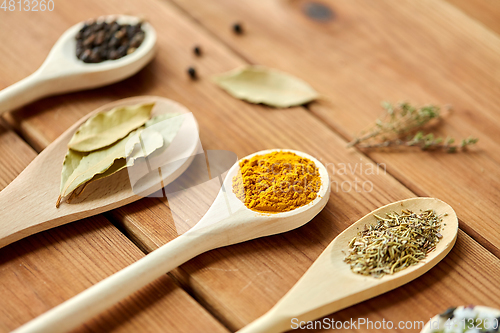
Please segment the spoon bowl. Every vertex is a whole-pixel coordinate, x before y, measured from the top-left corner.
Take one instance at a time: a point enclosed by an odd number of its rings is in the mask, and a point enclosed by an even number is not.
[[[90,184],[83,194],[71,204],[63,203],[57,209],[55,204],[59,194],[62,166],[67,150],[67,144],[77,129],[90,117],[98,113],[107,111],[119,106],[132,105],[155,102],[152,114],[154,116],[166,113],[176,113],[184,115],[185,119],[174,140],[168,148],[164,163],[175,162],[175,167],[168,170],[163,170],[161,179],[157,179],[158,183],[169,184],[187,169],[196,154],[200,153],[201,147],[199,140],[198,126],[194,117],[185,107],[171,100],[159,97],[149,96],[140,96],[116,101],[102,106],[81,119],[41,152],[15,180],[0,192],[0,248],[20,239],[41,231],[97,214],[128,204],[150,194],[157,190],[153,184],[139,192],[133,190],[130,178],[125,169],[112,176]]]
[[[236,196],[232,190],[232,179],[239,171],[238,161],[228,172],[221,188],[213,204],[196,226],[133,264],[118,272],[19,328],[16,332],[64,332],[69,331],[166,273],[198,255],[212,249],[269,235],[285,232],[298,227],[308,222],[322,210],[328,201],[330,190],[330,182],[326,168],[316,159],[302,152],[287,150],[307,158],[315,163],[319,171],[322,183],[317,198],[308,204],[291,211],[276,213],[262,213],[248,209]],[[272,152],[277,150],[267,150],[245,157],[247,158]]]
[[[365,216],[353,224],[334,239],[302,277],[292,288],[274,307],[261,317],[239,331],[243,333],[256,332],[283,332],[292,329],[292,319],[299,323],[317,319],[391,290],[411,281],[428,271],[449,253],[456,241],[458,229],[458,219],[452,207],[440,200],[433,198],[413,198],[392,203],[376,210]],[[391,212],[407,209],[416,212],[432,209],[439,215],[448,214],[443,217],[441,233],[443,237],[437,245],[435,250],[429,253],[426,258],[416,265],[410,267],[391,275],[386,275],[380,278],[361,275],[352,272],[349,265],[343,261],[348,251],[350,241],[367,225],[376,224],[376,219],[373,215],[383,216]]]
[[[247,208],[236,196],[232,191],[232,178],[240,173],[239,163],[234,164],[227,173],[222,188],[214,202],[203,217],[189,232],[192,234],[199,232],[207,232],[224,235],[224,243],[219,246],[224,246],[241,242],[251,239],[271,235],[288,231],[300,227],[309,221],[323,209],[329,199],[330,189],[330,184],[328,172],[324,165],[315,158],[305,153],[299,151],[288,149],[282,150],[263,150],[247,156],[242,159],[249,159],[257,155],[263,155],[277,151],[282,151],[291,152],[308,159],[314,162],[318,169],[321,181],[321,187],[316,198],[308,204],[290,211],[275,213],[268,213],[256,211]],[[238,221],[238,228],[233,231],[230,239],[226,237],[227,226],[232,227],[232,221]]]
[[[76,41],[75,36],[85,23],[81,22],[66,30],[54,45],[46,59],[39,69],[24,79],[0,91],[0,114],[7,111],[13,110],[43,97],[81,90],[99,87],[120,81],[136,73],[152,60],[155,53],[156,33],[153,27],[145,21],[141,27],[145,33],[145,37],[141,45],[132,53],[116,60],[109,60],[98,63],[85,63],[76,57]],[[99,20],[110,21],[115,20],[121,24],[136,24],[141,20],[135,16],[117,15],[98,18]]]

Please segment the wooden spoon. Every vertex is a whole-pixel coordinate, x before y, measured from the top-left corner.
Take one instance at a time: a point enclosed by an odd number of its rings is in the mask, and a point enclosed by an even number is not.
[[[19,328],[14,332],[48,332],[52,333],[69,331],[89,319],[171,270],[198,255],[212,249],[261,237],[284,232],[297,228],[308,222],[322,210],[329,199],[330,187],[329,177],[326,169],[318,160],[302,152],[287,150],[312,160],[318,167],[322,182],[317,198],[308,204],[288,212],[266,214],[250,210],[232,193],[232,179],[239,171],[239,163],[235,164],[228,172],[221,189],[213,204],[201,220],[192,229],[154,251],[133,264],[98,283],[90,288]],[[269,150],[256,153],[245,158],[250,158],[257,154],[265,154],[273,151]]]
[[[114,60],[110,60],[99,63],[85,63],[76,57],[76,42],[75,37],[77,33],[83,26],[85,22],[81,22],[68,29],[55,44],[41,67],[31,75],[20,81],[0,91],[0,113],[18,108],[29,103],[46,96],[103,86],[122,80],[136,73],[154,58],[156,39],[156,32],[150,24],[144,22],[141,27],[145,33],[145,37],[141,45],[132,53],[124,57]],[[121,24],[135,24],[139,22],[139,18],[131,16],[119,15],[101,17],[100,19],[108,21],[115,19]]]
[[[253,322],[239,331],[243,333],[256,332],[283,332],[294,328],[297,323],[310,321],[340,310],[396,288],[418,277],[428,271],[449,253],[456,241],[458,229],[458,219],[452,207],[440,200],[433,198],[414,198],[393,203],[382,207],[363,217],[335,238],[308,270],[286,295],[269,311]],[[356,274],[350,270],[350,266],[343,261],[348,250],[348,244],[366,225],[375,224],[377,219],[372,215],[384,216],[388,213],[407,209],[417,212],[424,210],[433,209],[439,214],[449,214],[443,220],[442,238],[434,251],[428,254],[427,258],[420,263],[392,275],[387,275],[379,279]]]
[[[62,166],[67,150],[67,145],[77,128],[91,116],[99,112],[107,111],[118,106],[131,105],[155,102],[152,114],[153,116],[165,113],[179,113],[186,114],[186,120],[183,124],[169,148],[165,163],[175,161],[175,167],[162,173],[164,187],[170,183],[186,170],[196,154],[200,152],[201,146],[199,141],[198,126],[194,117],[185,107],[173,101],[161,97],[145,96],[119,100],[105,105],[92,112],[80,120],[40,153],[20,175],[0,193],[0,248],[22,238],[38,232],[113,209],[135,201],[157,190],[153,184],[140,193],[134,193],[126,169],[112,176],[90,184],[78,200],[69,204],[63,202],[58,209],[55,204],[59,194]],[[173,149],[179,147],[183,149]]]

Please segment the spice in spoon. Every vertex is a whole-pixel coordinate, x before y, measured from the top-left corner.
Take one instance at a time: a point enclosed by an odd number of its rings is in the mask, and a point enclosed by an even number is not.
[[[263,155],[257,155],[240,162],[240,173],[232,179],[233,191],[240,200],[249,208],[256,211],[277,213],[289,211],[305,205],[313,201],[317,196],[318,191],[321,187],[321,180],[318,169],[313,161],[291,152],[278,151]]]
[[[86,23],[76,35],[76,57],[86,63],[97,63],[105,61],[118,59],[134,52],[142,43],[145,37],[145,33],[142,29],[141,22],[134,25],[126,24],[120,24],[115,21],[109,22],[92,20]]]
[[[442,216],[438,216],[434,210],[427,210],[417,214],[409,210],[403,210],[399,213],[395,212],[386,214],[386,217],[373,216],[377,219],[377,224],[368,226],[349,242],[350,252],[343,261],[349,264],[354,273],[371,276],[379,278],[387,274],[392,274],[417,264],[436,248],[437,244],[442,237],[440,233],[441,228]]]

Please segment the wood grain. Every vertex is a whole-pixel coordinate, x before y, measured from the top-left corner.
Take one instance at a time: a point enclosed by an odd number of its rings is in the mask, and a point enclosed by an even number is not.
[[[129,57],[112,62],[105,62],[92,66],[83,66],[74,59],[75,36],[83,25],[79,22],[66,30],[60,37],[54,45],[40,68],[31,75],[0,91],[0,113],[13,110],[44,97],[80,90],[99,87],[120,81],[135,74],[141,69],[154,57],[156,37],[155,31],[146,23],[141,26],[146,36],[138,49]],[[136,17],[122,15],[118,17],[114,16],[108,20],[115,20],[121,24],[135,24],[140,20]],[[16,9],[15,2],[9,2],[10,11],[17,10],[21,11],[21,1]],[[29,2],[25,2],[23,9],[29,6]],[[46,4],[40,3],[41,8]],[[36,5],[37,1],[31,4]]]
[[[296,151],[292,152],[316,164],[321,182],[316,198],[308,204],[290,211],[273,214],[263,214],[247,208],[234,194],[228,195],[224,192],[220,192],[209,211],[195,227],[137,261],[37,318],[21,328],[22,332],[39,332],[64,333],[81,325],[136,292],[193,258],[210,250],[246,241],[265,236],[283,233],[303,225],[315,217],[324,207],[329,199],[330,183],[326,168],[312,156]],[[443,232],[443,243],[447,245],[448,252],[451,247],[449,242],[451,238],[455,239],[458,228],[458,221],[452,209],[448,207],[449,215],[444,222],[449,225],[447,233]],[[228,172],[224,186],[230,188],[233,180],[240,172],[238,164],[234,164]],[[436,256],[443,256],[447,254],[438,245],[435,257],[429,256],[430,263],[437,260]],[[274,151],[267,150],[245,157],[249,159],[258,154],[266,155]],[[437,200],[432,205],[433,209],[441,211]],[[428,200],[428,199],[415,198],[410,200]],[[231,209],[234,214],[228,214]]]
[[[0,219],[4,224],[0,226],[0,247],[4,246],[35,233],[101,213],[127,204],[142,198],[132,188],[127,171],[119,172],[111,176],[106,186],[91,182],[83,194],[68,204],[68,196],[63,196],[61,205],[56,204],[61,198],[60,188],[62,164],[68,150],[68,143],[79,127],[93,115],[101,112],[108,111],[118,106],[135,105],[143,103],[155,103],[152,113],[153,117],[171,112],[187,115],[192,119],[189,111],[177,103],[167,99],[151,96],[149,97],[138,97],[120,100],[104,105],[81,119],[50,145],[41,152],[8,187],[0,193]],[[199,140],[196,121],[192,120],[191,126],[186,125],[177,135],[181,138],[184,151],[176,155],[166,156],[171,161],[163,160],[162,164],[178,160],[182,156],[192,156],[199,148]],[[189,165],[192,160],[186,158],[173,169],[164,171],[162,175],[162,184],[168,184],[179,176]],[[153,181],[143,183],[142,195],[147,195],[155,191],[159,186]],[[13,197],[23,198],[16,202],[11,202]],[[33,207],[27,211],[22,211],[25,206]],[[136,163],[136,171],[142,167]],[[39,170],[45,170],[42,175]],[[128,172],[138,172],[132,170]]]
[[[477,0],[473,2],[465,0],[445,0],[461,10],[465,13],[483,24],[488,28],[500,35],[500,23],[498,19],[500,16],[500,3],[495,0]]]
[[[450,307],[460,304],[480,304],[486,300],[486,304],[497,304],[494,308],[498,308],[498,301],[493,300],[500,291],[498,287],[498,279],[493,275],[499,273],[498,259],[484,248],[478,247],[476,242],[459,229],[457,242],[453,250],[441,263],[414,282],[399,288],[394,291],[363,303],[356,307],[358,311],[354,313],[347,309],[327,317],[337,320],[344,321],[354,318],[365,318],[375,310],[382,314],[373,317],[372,321],[385,319],[393,321],[395,326],[402,321],[422,322],[420,327],[433,316],[430,309],[422,311],[419,309],[427,307],[438,308],[442,311]],[[483,281],[488,281],[489,286],[486,290],[476,284],[470,279],[479,279]],[[456,294],[456,299],[451,303],[439,296],[448,294]],[[470,289],[471,295],[457,294],[457,290]],[[468,266],[479,264],[481,267],[471,271]],[[419,332],[421,329],[405,330],[398,330],[404,332],[408,331]],[[490,260],[496,263],[491,267],[486,263]],[[382,332],[385,330],[370,330],[370,332]],[[389,317],[384,316],[383,313],[391,313]]]
[[[107,220],[102,217],[94,217],[32,236],[0,250],[0,332],[7,332],[12,330],[144,256],[142,252],[135,246]],[[152,332],[163,332],[167,330],[186,332],[226,331],[219,323],[167,276],[163,277],[129,297],[111,309],[80,327],[75,331],[84,332],[106,331],[127,332],[147,331]],[[7,130],[0,122],[0,190],[4,188],[37,154],[11,131]]]
[[[381,115],[380,101],[395,102],[405,100],[418,104],[432,103],[439,105],[451,104],[454,108],[436,132],[445,137],[449,135],[458,139],[472,136],[480,138],[479,146],[467,154],[446,154],[409,151],[400,153],[366,152],[374,161],[387,164],[389,172],[418,195],[437,197],[451,204],[463,218],[463,229],[491,251],[500,257],[500,240],[496,235],[498,225],[500,185],[499,165],[500,113],[498,113],[500,77],[500,37],[452,6],[442,1],[369,1],[340,1],[332,0],[321,3],[333,13],[328,21],[317,21],[307,15],[308,1],[240,1],[220,0],[208,3],[200,0],[173,0],[185,11],[222,40],[226,44],[251,62],[278,68],[305,79],[326,98],[309,106],[311,112],[348,140],[372,123]],[[243,36],[235,35],[229,28],[234,20],[243,20],[246,32]],[[481,219],[476,219],[477,211],[481,211]]]
[[[60,22],[68,21],[68,25],[86,18],[116,11],[128,13],[144,13],[159,33],[159,52],[153,63],[131,79],[107,88],[46,99],[28,106],[10,116],[9,121],[40,151],[74,122],[104,102],[132,95],[151,94],[169,97],[186,105],[195,115],[200,125],[202,142],[205,149],[223,149],[233,151],[240,157],[266,148],[288,148],[301,150],[318,158],[328,167],[333,181],[332,194],[328,205],[316,218],[305,226],[290,232],[212,251],[188,262],[172,274],[196,298],[232,330],[238,329],[267,311],[300,277],[336,235],[366,213],[384,204],[416,195],[383,170],[390,164],[379,166],[358,151],[345,149],[346,140],[331,131],[325,123],[302,108],[276,110],[235,100],[213,85],[208,76],[242,65],[245,61],[167,2],[143,1],[140,5],[115,1],[99,2],[90,0],[85,2],[62,3],[51,22],[58,22],[60,31],[66,28]],[[500,261],[462,231],[456,246],[445,260],[427,274],[408,285],[335,314],[336,319],[365,317],[371,320],[426,320],[451,305],[473,303],[498,307]],[[177,211],[171,212],[166,199],[149,198],[113,211],[108,215],[121,224],[129,236],[143,248],[150,251],[176,237],[181,230]],[[257,28],[245,20],[248,35],[233,36],[229,29],[232,22],[245,16],[242,11],[238,15],[225,12],[221,2],[214,2],[210,14],[210,20],[221,20],[218,10],[226,14],[220,24],[224,31],[213,30],[222,38],[234,40],[243,47],[236,52],[253,49],[248,40],[290,40],[270,29],[256,36],[251,33]],[[340,95],[344,94],[350,99],[364,97],[365,91],[360,88],[361,77],[351,76],[347,69],[340,74],[346,87],[336,92],[340,101],[344,101]],[[201,200],[187,198],[179,204],[202,213],[212,202],[211,192],[208,188],[197,191]],[[332,97],[336,107],[329,110],[352,127],[362,125],[360,114],[350,115]],[[295,74],[306,79],[315,59],[312,50],[306,53]],[[264,51],[262,57],[277,58],[266,65],[280,60],[283,68],[299,62],[288,52],[279,52],[288,56],[276,56],[275,52]],[[0,55],[0,60],[7,63],[22,50],[22,43],[13,43],[9,35],[2,42],[12,46],[8,53]],[[371,191],[348,189],[346,184],[354,185],[356,181],[373,183]],[[195,65],[201,80],[191,82],[185,73],[186,67]],[[323,93],[332,87],[328,81],[309,81]],[[290,9],[291,14],[310,29],[322,30]],[[195,58],[190,51],[195,43],[201,45],[204,51],[204,57]],[[43,55],[44,44],[35,40],[28,46]],[[2,68],[6,77],[15,80],[19,72]],[[359,46],[363,42],[352,34],[343,38]],[[462,225],[477,219],[459,214]],[[48,25],[49,18],[37,18],[38,25]],[[404,154],[405,158],[420,159],[424,155]],[[260,43],[261,50],[273,50],[270,45]],[[343,164],[357,170],[343,172]],[[200,2],[198,6],[202,12],[208,6]],[[259,2],[267,12],[267,2]],[[460,205],[451,204],[456,210],[463,209]],[[361,69],[369,60],[357,64]],[[363,327],[359,332],[374,332]],[[332,53],[332,63],[339,56]],[[224,4],[230,10],[235,4]],[[373,174],[366,173],[367,169],[375,170]],[[0,20],[0,25],[12,22]],[[347,111],[355,112],[352,105]],[[440,177],[446,176],[442,168]],[[407,86],[402,92],[411,91]],[[368,73],[368,79],[376,76]],[[366,168],[360,171],[360,163]],[[195,15],[199,10],[191,9]]]
[[[343,191],[342,187],[334,189],[326,209],[305,226],[291,232],[212,251],[190,261],[171,274],[233,331],[266,312],[292,286],[336,235],[364,214],[384,204],[415,195],[385,172],[359,152],[345,149],[345,140],[329,130],[325,124],[301,108],[279,111],[234,100],[211,83],[207,76],[229,70],[245,62],[189,20],[183,17],[183,13],[167,3],[144,1],[141,6],[113,1],[60,4],[60,10],[52,21],[72,24],[78,20],[114,11],[144,13],[159,32],[159,52],[152,64],[133,78],[107,88],[47,99],[31,105],[11,115],[10,120],[37,149],[42,149],[80,117],[107,101],[135,94],[153,94],[166,96],[184,104],[192,110],[200,124],[202,143],[206,149],[227,149],[241,157],[261,149],[282,147],[302,150],[316,157],[329,166],[331,179],[340,184],[369,181],[373,183],[373,191]],[[430,272],[407,286],[340,312],[334,317],[398,320],[427,320],[433,315],[454,304],[477,303],[497,307],[499,260],[464,233],[460,233],[457,245],[448,257]],[[146,199],[112,212],[109,216],[121,223],[129,236],[143,248],[150,251],[176,237],[181,230],[176,222],[165,199]],[[256,27],[246,22],[249,34],[239,37],[230,34],[229,25],[239,15],[231,14],[222,19],[220,35],[241,44],[241,52],[251,49],[247,40],[272,40],[275,33],[254,35]],[[352,127],[365,119],[336,107],[333,112]],[[313,67],[311,50],[298,67],[305,72],[294,73],[311,82],[306,74]],[[340,74],[349,85],[349,99],[364,92],[355,86],[356,76],[349,84],[347,68]],[[198,192],[202,200],[185,200],[206,209],[211,202],[210,190]],[[195,65],[202,79],[192,83],[184,72],[189,65]],[[0,55],[5,63],[23,47],[10,41],[9,36],[3,43],[12,45],[12,54]],[[205,52],[202,58],[194,58],[190,51],[194,44],[200,44]],[[366,163],[380,174],[371,175],[360,171],[359,163]],[[283,66],[298,63],[291,55],[279,58]],[[31,41],[30,47],[43,54],[44,42]],[[342,164],[358,167],[354,173],[341,173]],[[217,11],[222,3],[214,3],[211,19],[221,20]],[[14,80],[20,73],[4,69],[4,76]],[[457,293],[451,283],[459,286],[472,285]],[[321,30],[311,22],[301,18],[303,24]],[[320,90],[324,93],[330,83],[320,82],[314,85],[326,84]],[[38,25],[49,24],[44,18],[38,17]],[[363,42],[345,36],[356,45]],[[422,154],[406,155],[411,157],[421,159]],[[462,224],[471,222],[472,218],[461,220]],[[201,11],[206,8],[204,3],[198,3]],[[266,51],[264,58],[276,53]],[[263,50],[272,45],[260,44]],[[363,327],[360,332],[374,331]],[[347,87],[336,94],[346,93]],[[30,65],[24,64],[25,72]],[[412,90],[405,87],[402,92]]]
[[[317,320],[323,317],[380,295],[404,285],[421,276],[441,261],[452,249],[457,239],[458,225],[458,219],[452,207],[436,198],[412,198],[395,202],[377,209],[365,215],[336,237],[319,256],[299,280],[279,301],[275,306],[262,316],[242,329],[240,333],[265,332],[270,333],[287,331],[291,326],[292,321],[305,322]],[[442,218],[441,238],[433,251],[427,254],[425,260],[392,275],[386,275],[378,279],[353,273],[350,265],[346,264],[344,260],[351,249],[350,244],[366,226],[375,224],[378,219],[373,216],[385,216],[394,212],[408,211],[417,212],[427,211],[431,209]]]

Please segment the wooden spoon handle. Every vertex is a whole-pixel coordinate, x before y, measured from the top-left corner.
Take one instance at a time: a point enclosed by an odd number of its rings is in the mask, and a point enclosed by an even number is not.
[[[51,84],[46,84],[46,80],[41,70],[37,70],[36,72],[27,77],[0,91],[0,115],[7,111],[13,110],[36,100],[49,94],[51,89]]]
[[[270,333],[276,333],[288,331],[292,329],[292,323],[290,318],[276,314],[271,310],[265,314],[241,329],[237,333],[259,333],[263,332]]]
[[[127,267],[100,282],[15,330],[16,333],[27,332],[67,332],[102,312],[149,283],[201,253],[216,247],[215,242],[202,233],[188,233],[180,236]]]

